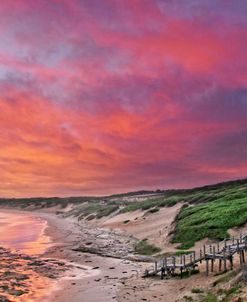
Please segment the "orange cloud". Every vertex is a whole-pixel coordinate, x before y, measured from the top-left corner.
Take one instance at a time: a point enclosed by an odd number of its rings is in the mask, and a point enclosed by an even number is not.
[[[236,7],[219,7],[214,3],[184,4],[178,5],[158,0],[152,1],[140,0],[116,2],[108,0],[101,4],[96,1],[53,1],[45,3],[38,0],[34,2],[18,0],[5,2],[0,9],[0,30],[2,38],[0,49],[0,196],[31,196],[105,194],[145,188],[170,187],[185,187],[246,176],[246,117],[247,113],[246,98],[246,30],[245,14]]]

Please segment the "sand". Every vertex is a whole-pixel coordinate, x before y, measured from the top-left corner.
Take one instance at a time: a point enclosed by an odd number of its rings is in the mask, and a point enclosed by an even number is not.
[[[147,238],[148,238],[150,242],[161,248],[162,252],[170,252],[176,250],[176,245],[169,243],[170,236],[169,235],[172,230],[173,230],[174,226],[173,222],[176,216],[179,212],[181,208],[182,204],[178,204],[174,206],[166,208],[162,208],[157,212],[153,214],[139,210],[134,212],[127,213],[121,214],[111,218],[104,221],[102,225],[105,227],[123,230],[125,232],[132,235],[141,240]],[[122,222],[129,220],[128,224]]]
[[[77,302],[81,301],[89,302],[128,301],[132,302],[147,301],[163,301],[167,302],[182,301],[185,295],[191,295],[191,289],[196,287],[205,288],[217,277],[212,276],[207,278],[204,273],[183,280],[177,279],[175,280],[145,279],[141,277],[145,267],[150,266],[151,264],[107,257],[103,257],[98,255],[73,251],[78,245],[82,237],[83,227],[73,219],[56,217],[54,214],[38,214],[47,220],[49,226],[45,232],[52,238],[56,245],[43,256],[68,260],[88,267],[88,275],[74,280],[63,280],[58,282],[56,290],[51,295],[49,301],[60,302]],[[163,229],[166,233],[179,208],[176,206],[172,208],[162,209],[160,213],[154,214],[146,218],[146,222],[140,222],[135,225],[121,228],[121,222],[123,218],[134,219],[137,213],[129,213],[129,215],[105,219],[100,222],[101,229],[105,226],[106,232],[111,228],[118,229],[132,235],[142,238],[147,231],[148,237],[155,233],[154,240],[156,241],[160,234],[159,229]],[[163,220],[163,226],[158,219],[162,216],[168,218]],[[94,230],[99,226],[93,228],[93,223],[88,227]],[[146,225],[146,229],[142,232],[142,225]],[[96,274],[90,275],[95,270]],[[143,212],[138,215],[142,217]],[[158,227],[154,224],[156,220]],[[164,240],[161,244],[165,244]]]
[[[78,267],[68,272],[66,276],[57,281],[48,298],[39,302],[96,302],[127,301],[131,302],[148,301],[162,301],[166,302],[185,301],[183,296],[195,296],[190,292],[194,288],[208,289],[211,283],[219,277],[212,275],[206,277],[204,266],[200,267],[201,273],[186,279],[178,279],[162,280],[158,278],[142,278],[141,276],[147,266],[153,265],[151,263],[131,261],[132,252],[130,247],[134,240],[146,238],[158,245],[165,251],[174,250],[175,246],[168,243],[169,233],[172,229],[172,223],[179,210],[179,206],[165,208],[156,213],[150,215],[140,211],[118,215],[114,217],[106,218],[85,224],[83,222],[79,224],[75,219],[58,216],[52,213],[31,212],[49,222],[44,234],[50,237],[54,245],[48,249],[46,253],[41,256],[45,258],[56,258],[73,264]],[[92,253],[86,253],[79,250],[87,245],[87,241],[94,246],[99,253],[107,254],[108,257]],[[131,220],[128,224],[122,222],[126,220]]]
[[[77,276],[72,280],[64,279],[58,282],[57,287],[50,297],[49,301],[64,302],[72,302],[85,301],[96,302],[116,301],[117,292],[124,279],[129,278],[137,278],[138,272],[142,270],[139,264],[126,260],[100,256],[92,254],[73,251],[74,248],[78,247],[78,241],[80,243],[82,228],[75,220],[60,218],[51,214],[38,214],[47,220],[49,225],[45,233],[50,236],[55,244],[55,246],[42,256],[60,259],[65,259],[74,263],[80,264],[87,268],[88,275]]]

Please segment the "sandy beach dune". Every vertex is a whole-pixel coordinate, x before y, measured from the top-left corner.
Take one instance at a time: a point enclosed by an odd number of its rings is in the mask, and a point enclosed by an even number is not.
[[[180,207],[176,206],[174,207],[162,209],[161,212],[143,219],[144,212],[125,214],[97,221],[97,226],[90,222],[86,227],[83,223],[79,224],[76,220],[69,218],[64,219],[53,214],[39,214],[48,221],[48,226],[46,233],[52,238],[56,245],[47,252],[44,256],[63,259],[81,264],[90,266],[89,270],[97,270],[97,275],[94,275],[73,280],[63,280],[58,283],[57,290],[53,292],[50,297],[50,301],[63,302],[75,302],[82,301],[89,302],[128,301],[132,302],[147,301],[162,301],[166,302],[183,301],[183,296],[193,288],[197,286],[206,288],[213,278],[205,279],[204,273],[198,278],[193,277],[185,280],[173,280],[143,279],[141,276],[144,270],[151,263],[145,263],[109,257],[104,257],[91,253],[81,252],[77,250],[81,243],[82,237],[85,241],[85,234],[92,234],[87,238],[90,242],[94,233],[96,242],[98,240],[96,236],[99,228],[107,238],[109,230],[119,232],[125,236],[135,237],[142,239],[145,234],[153,238],[155,242],[166,249],[166,243],[165,236],[160,236],[160,229],[164,231],[161,234],[168,234],[171,224]],[[130,226],[123,226],[122,219],[135,219],[137,214],[139,222],[134,221]],[[162,225],[160,219],[164,214],[168,219],[163,219]],[[141,231],[144,225],[146,226],[144,232]],[[158,242],[159,237],[164,238]],[[170,249],[175,249],[171,245]]]
[[[142,257],[136,257],[133,245],[140,239],[148,238],[148,240],[161,248],[162,252],[168,252],[175,251],[176,246],[169,242],[169,233],[174,227],[173,222],[182,204],[178,204],[172,207],[164,208],[151,215],[147,212],[138,210],[134,212],[112,215],[91,221],[79,220],[75,217],[64,217],[65,212],[56,214],[57,208],[51,209],[47,212],[32,211],[31,215],[47,221],[47,226],[44,231],[46,236],[51,240],[52,244],[39,259],[56,259],[72,266],[65,271],[62,278],[56,279],[52,288],[47,288],[46,297],[27,301],[52,302],[107,302],[115,301],[122,302],[126,301],[133,302],[145,301],[182,302],[187,295],[191,296],[191,289],[198,288],[206,291],[218,277],[212,274],[208,277],[205,276],[205,268],[200,266],[201,273],[185,279],[178,279],[160,280],[159,277],[147,279],[142,278],[143,271],[153,263],[141,262]],[[203,243],[198,241],[196,248]],[[129,223],[124,223],[127,219]]]

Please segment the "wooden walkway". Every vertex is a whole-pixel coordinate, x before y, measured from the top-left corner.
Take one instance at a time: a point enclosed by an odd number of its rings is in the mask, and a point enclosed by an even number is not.
[[[240,235],[238,239],[233,237],[213,245],[204,245],[202,249],[198,253],[194,252],[185,255],[166,257],[154,262],[154,266],[150,268],[145,270],[144,277],[152,276],[160,274],[162,279],[165,276],[172,276],[177,273],[181,273],[181,278],[184,271],[190,273],[198,266],[198,262],[199,263],[205,262],[206,270],[206,275],[209,276],[209,271],[213,272],[215,268],[215,262],[218,261],[218,271],[227,271],[227,262],[229,263],[228,267],[233,270],[233,262],[234,256],[238,255],[239,259],[240,267],[245,263],[245,253],[247,250],[247,234],[244,235]]]

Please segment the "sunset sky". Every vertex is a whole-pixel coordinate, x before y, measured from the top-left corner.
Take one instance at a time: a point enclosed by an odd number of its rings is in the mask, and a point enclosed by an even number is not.
[[[56,0],[5,0],[0,3],[0,197],[93,195],[108,194],[144,189],[193,187],[247,176],[247,0]]]

